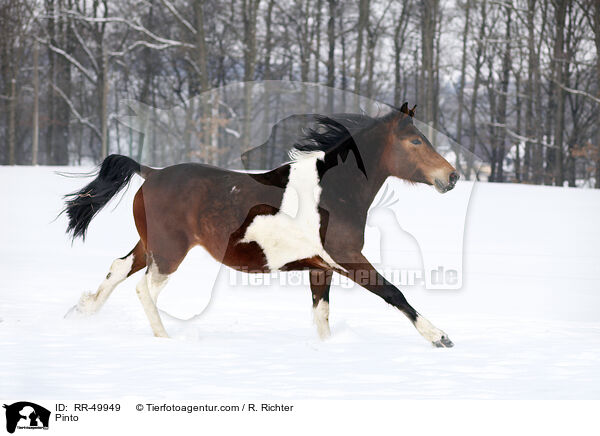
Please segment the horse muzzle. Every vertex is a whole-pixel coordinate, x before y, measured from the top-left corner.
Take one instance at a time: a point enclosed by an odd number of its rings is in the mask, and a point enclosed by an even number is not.
[[[448,180],[444,181],[438,178],[434,178],[434,185],[437,191],[441,193],[445,193],[451,190],[455,187],[457,180],[458,182],[459,176],[456,171],[452,171],[448,176]]]

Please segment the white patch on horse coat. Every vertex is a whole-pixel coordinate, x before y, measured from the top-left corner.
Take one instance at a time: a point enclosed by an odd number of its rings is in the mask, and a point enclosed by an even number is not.
[[[133,253],[122,259],[117,259],[112,263],[108,275],[99,287],[96,293],[84,293],[79,300],[77,307],[77,311],[81,314],[90,315],[96,312],[101,308],[117,285],[126,279],[133,265],[134,257]]]
[[[323,248],[320,236],[320,217],[318,208],[321,192],[316,164],[318,159],[323,159],[325,153],[320,151],[309,153],[302,153],[295,155],[296,160],[290,164],[289,180],[285,190],[279,212],[274,215],[257,215],[246,230],[244,237],[241,242],[257,242],[264,253],[267,260],[267,265],[270,270],[277,270],[286,264],[297,260],[319,256],[326,262],[335,267],[340,268]]]
[[[423,317],[419,314],[414,324],[419,333],[426,339],[431,342],[435,342],[440,340],[445,334],[443,331],[437,328],[429,321]]]
[[[330,335],[330,329],[328,320],[329,312],[329,304],[326,300],[321,299],[313,310],[313,318],[316,325],[318,334],[321,339],[327,339]]]

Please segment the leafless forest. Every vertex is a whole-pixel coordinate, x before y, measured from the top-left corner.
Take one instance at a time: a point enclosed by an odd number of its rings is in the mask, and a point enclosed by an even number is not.
[[[118,152],[141,157],[143,147],[151,148],[149,163],[161,164],[166,145],[125,124],[120,114],[128,113],[122,102],[135,100],[150,108],[179,108],[184,127],[168,161],[203,160],[222,165],[221,152],[234,139],[244,146],[250,143],[253,102],[249,90],[241,110],[235,111],[206,98],[208,91],[241,82],[274,80],[312,82],[398,106],[405,101],[418,105],[418,118],[475,154],[486,163],[481,180],[600,188],[600,0],[213,0],[0,0],[0,163],[11,165],[61,165],[99,162],[106,154]],[[191,143],[210,144],[211,156],[196,152]],[[323,93],[323,106],[333,109],[332,92]]]

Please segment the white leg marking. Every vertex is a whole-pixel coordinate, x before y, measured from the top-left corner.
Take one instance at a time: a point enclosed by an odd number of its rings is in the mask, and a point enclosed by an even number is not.
[[[168,277],[169,276],[160,274],[154,264],[151,264],[146,272],[136,287],[136,291],[151,326],[154,336],[159,337],[169,337],[163,325],[155,303],[155,300],[162,289],[166,284]]]
[[[296,155],[297,160],[291,163],[288,183],[284,192],[279,212],[274,215],[260,215],[256,217],[246,230],[244,237],[241,242],[257,242],[261,247],[265,255],[269,269],[273,271],[292,261],[319,256],[329,264],[337,268],[344,269],[333,261],[322,245],[320,234],[320,216],[318,210],[318,206],[322,189],[319,183],[317,167],[317,160],[323,159],[324,153],[321,151],[309,153],[300,153]]]
[[[90,315],[98,311],[104,304],[116,286],[126,279],[128,274],[132,269],[134,255],[133,253],[123,259],[116,259],[112,264],[109,272],[106,278],[99,287],[96,293],[83,293],[76,307],[77,312],[86,315]]]
[[[329,338],[331,334],[328,320],[329,314],[329,304],[326,300],[321,299],[313,310],[314,321],[317,327],[317,331],[320,338],[323,339]]]
[[[418,314],[414,325],[420,334],[427,340],[433,343],[441,341],[443,337],[447,338],[447,335],[441,330],[435,327],[432,323],[422,316]]]
[[[160,274],[155,264],[150,265],[150,271],[153,282],[149,286],[149,290],[150,296],[154,304],[156,305],[158,297],[166,285],[168,281],[169,276],[167,275]]]

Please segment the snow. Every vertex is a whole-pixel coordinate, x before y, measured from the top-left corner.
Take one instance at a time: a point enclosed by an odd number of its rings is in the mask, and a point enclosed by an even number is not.
[[[114,201],[93,221],[85,244],[67,240],[65,216],[56,217],[62,206],[61,195],[82,187],[86,180],[58,176],[52,167],[0,167],[0,183],[4,207],[0,217],[0,390],[5,398],[66,399],[78,398],[231,399],[477,399],[600,399],[600,226],[600,191],[504,184],[474,184],[464,230],[463,285],[460,290],[429,290],[419,286],[404,287],[406,297],[417,310],[449,335],[455,344],[453,349],[433,349],[398,311],[359,287],[332,287],[330,309],[331,339],[320,341],[312,321],[311,295],[306,285],[241,285],[240,276],[231,275],[199,249],[193,250],[158,300],[161,308],[184,317],[201,311],[210,302],[204,314],[190,323],[163,318],[172,339],[154,338],[134,290],[140,273],[121,284],[98,314],[81,320],[62,318],[83,292],[96,291],[114,258],[125,255],[137,241],[131,213],[132,186],[120,202]],[[417,238],[398,229],[398,258],[414,259],[410,267],[422,266],[418,242],[430,246],[422,230]],[[411,202],[419,201],[414,192],[432,188],[397,185],[397,195],[402,199],[404,190],[412,190]],[[460,215],[446,199],[438,217]],[[402,213],[422,214],[417,203]],[[214,298],[210,300],[213,277],[218,275]],[[444,247],[443,234],[433,232]]]

